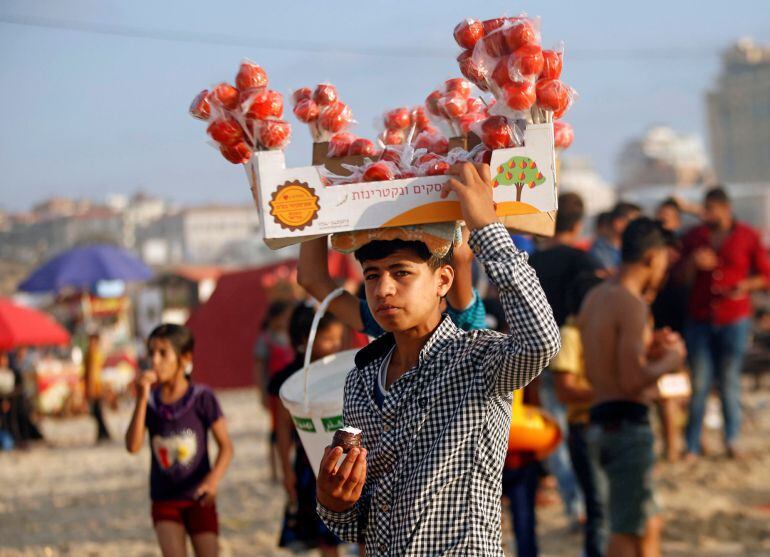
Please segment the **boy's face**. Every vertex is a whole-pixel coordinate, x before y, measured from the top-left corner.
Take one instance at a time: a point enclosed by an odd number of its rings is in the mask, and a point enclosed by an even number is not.
[[[646,262],[649,269],[649,288],[655,291],[659,291],[666,279],[669,266],[670,254],[668,247],[658,247],[648,251],[646,255]]]
[[[453,269],[447,265],[434,270],[411,250],[402,249],[380,260],[367,260],[362,263],[367,303],[376,321],[387,332],[401,332],[426,324],[439,310],[441,300],[448,292],[452,284],[454,273]]]

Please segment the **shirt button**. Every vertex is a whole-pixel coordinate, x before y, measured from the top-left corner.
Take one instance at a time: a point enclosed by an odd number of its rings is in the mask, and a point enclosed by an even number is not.
[[[391,426],[388,424],[384,424],[383,429],[384,432],[386,433],[390,431],[391,430]]]
[[[388,513],[390,510],[390,509],[389,505],[385,504],[381,504],[380,506],[380,510],[384,513]]]
[[[382,552],[386,552],[387,550],[387,545],[383,542],[382,542],[378,544],[378,549]]]

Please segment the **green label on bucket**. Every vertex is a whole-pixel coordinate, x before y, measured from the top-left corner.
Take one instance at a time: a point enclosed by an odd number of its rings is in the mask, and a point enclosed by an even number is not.
[[[298,429],[307,432],[316,432],[314,424],[311,418],[302,418],[292,416],[293,420],[297,428]]]
[[[321,419],[323,424],[324,430],[327,432],[333,432],[343,427],[344,427],[343,418],[340,414],[339,416],[324,418]]]

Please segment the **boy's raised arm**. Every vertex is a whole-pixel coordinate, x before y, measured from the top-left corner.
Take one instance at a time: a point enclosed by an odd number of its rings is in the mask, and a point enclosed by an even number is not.
[[[328,272],[328,248],[327,237],[324,237],[301,243],[297,275],[298,283],[312,296],[320,302],[338,287]],[[357,331],[362,331],[364,325],[361,317],[359,300],[352,294],[345,292],[332,301],[329,307],[329,311],[345,324]]]
[[[452,191],[458,196],[465,221],[471,231],[469,244],[491,281],[497,286],[511,333],[485,347],[484,367],[490,371],[489,382],[490,391],[503,395],[524,386],[537,376],[560,349],[560,335],[550,307],[535,272],[527,263],[527,255],[516,248],[507,231],[496,215],[490,173],[488,165],[473,166],[469,163],[454,166],[452,171],[459,179],[450,179],[441,195],[445,197]]]

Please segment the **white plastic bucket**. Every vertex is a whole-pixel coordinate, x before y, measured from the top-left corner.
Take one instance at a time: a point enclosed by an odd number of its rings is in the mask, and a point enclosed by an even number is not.
[[[320,305],[313,322],[307,348],[304,368],[296,372],[284,382],[279,393],[282,402],[292,417],[301,441],[313,470],[317,476],[325,448],[331,444],[335,430],[344,426],[342,415],[344,386],[348,372],[355,367],[354,358],[358,350],[347,350],[310,363],[310,358],[318,324],[331,300],[344,291],[338,288],[328,296]]]

